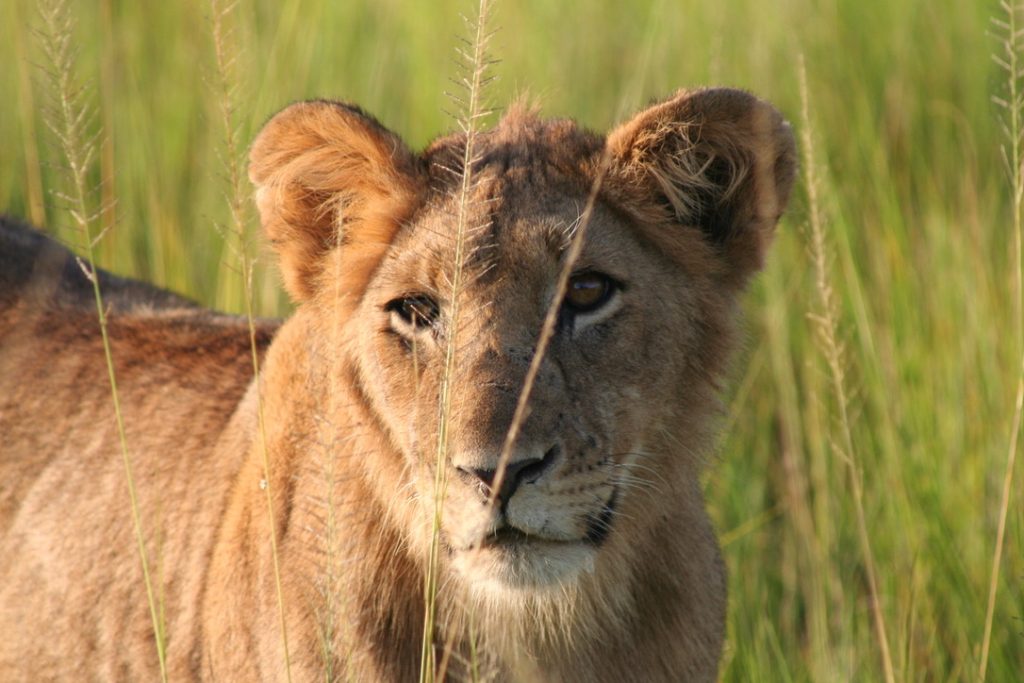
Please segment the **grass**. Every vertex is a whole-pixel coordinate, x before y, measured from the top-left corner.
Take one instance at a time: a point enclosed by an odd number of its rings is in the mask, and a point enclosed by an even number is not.
[[[260,354],[257,346],[252,284],[253,262],[247,237],[247,200],[243,177],[244,154],[240,143],[236,120],[235,56],[237,49],[232,40],[234,36],[231,23],[235,3],[210,0],[209,11],[215,66],[214,89],[218,100],[224,139],[221,151],[227,184],[226,198],[230,216],[227,228],[221,227],[225,243],[233,250],[238,267],[248,328],[254,381],[260,383]],[[267,445],[265,412],[262,391],[257,391],[258,439],[263,468],[262,488],[265,494],[270,532],[273,572],[285,673],[288,683],[292,682],[291,663],[286,624],[286,613],[282,588],[279,546],[274,508],[270,459]]]
[[[86,179],[97,149],[96,136],[88,131],[92,109],[84,102],[83,89],[75,82],[76,51],[73,39],[74,19],[66,2],[54,0],[40,5],[40,45],[47,58],[45,73],[49,76],[52,107],[46,120],[60,151],[66,178],[54,195],[64,205],[77,237],[76,244],[84,256],[79,259],[79,265],[91,283],[110,390],[112,411],[115,418],[135,538],[146,594],[162,681],[167,682],[166,643],[162,604],[154,590],[140,507],[138,501],[129,446],[127,442],[107,321],[107,313],[96,272],[95,246],[104,235],[98,224],[106,210],[101,200],[99,208],[93,208],[92,187]]]
[[[499,59],[488,99],[501,104],[526,91],[539,97],[549,115],[569,115],[603,130],[621,113],[682,86],[716,83],[749,88],[779,106],[802,132],[798,55],[805,54],[809,114],[819,175],[817,204],[829,247],[825,262],[833,297],[836,344],[842,349],[843,394],[862,495],[854,494],[833,373],[810,314],[820,314],[806,184],[799,185],[763,274],[747,298],[747,345],[736,365],[724,437],[705,484],[730,571],[730,614],[722,680],[883,680],[885,673],[875,615],[883,618],[894,679],[902,681],[1014,681],[1024,669],[1024,520],[1013,430],[1021,363],[1018,210],[1003,162],[1005,111],[991,97],[1013,102],[1005,70],[991,60],[1006,36],[990,20],[1006,16],[997,2],[851,0],[708,3],[642,2],[571,5],[536,1],[497,4],[491,50]],[[151,3],[76,3],[78,65],[104,137],[85,180],[93,187],[106,180],[117,206],[98,220],[113,227],[97,246],[97,264],[169,286],[217,307],[244,313],[247,299],[234,253],[214,227],[233,221],[221,188],[223,128],[207,2]],[[451,59],[466,2],[354,2],[242,0],[234,10],[236,126],[243,145],[273,112],[297,98],[334,97],[358,102],[417,147],[453,125],[444,93],[460,72]],[[34,219],[70,241],[77,231],[51,192],[61,186],[62,154],[49,144],[41,106],[45,86],[32,64],[45,62],[27,28],[41,23],[31,0],[0,2],[0,87],[8,96],[8,113],[0,118],[0,211]],[[257,315],[288,313],[268,257],[252,263],[252,301]],[[870,543],[875,571],[866,564],[861,528]]]
[[[464,38],[465,47],[458,50],[463,72],[459,75],[452,98],[458,109],[457,125],[465,135],[456,205],[453,264],[447,279],[450,285],[449,299],[450,303],[449,324],[452,331],[447,337],[444,355],[444,370],[440,387],[434,494],[434,509],[428,567],[424,589],[425,608],[420,675],[421,683],[443,680],[451,648],[450,643],[446,645],[439,661],[435,649],[439,563],[442,548],[440,535],[446,494],[452,417],[452,381],[455,375],[458,348],[465,340],[459,333],[467,238],[480,226],[471,225],[474,196],[477,184],[471,168],[480,159],[476,149],[477,135],[481,128],[481,120],[488,115],[483,91],[488,82],[487,70],[491,63],[486,51],[489,35],[488,21],[490,6],[488,0],[479,0],[474,18],[466,20],[469,37]]]
[[[808,203],[811,257],[814,268],[815,288],[818,294],[817,311],[810,316],[817,326],[820,349],[828,368],[836,411],[838,415],[838,437],[831,437],[832,450],[847,466],[859,544],[867,582],[867,595],[886,682],[894,683],[895,679],[885,621],[879,601],[877,572],[864,512],[862,472],[852,434],[844,350],[839,334],[839,313],[832,281],[832,270],[820,201],[818,168],[813,131],[809,111],[809,98],[804,57],[801,53],[799,63],[803,164]]]

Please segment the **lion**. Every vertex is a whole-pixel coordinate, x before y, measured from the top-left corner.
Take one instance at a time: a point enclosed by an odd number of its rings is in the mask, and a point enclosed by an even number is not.
[[[357,106],[328,101],[294,103],[270,119],[251,146],[249,171],[264,232],[296,309],[283,323],[218,314],[156,287],[99,272],[158,627],[170,680],[411,681],[425,661],[452,679],[576,681],[710,681],[716,679],[725,623],[726,573],[698,480],[713,444],[742,291],[762,263],[796,174],[791,128],[773,107],[742,90],[686,90],[645,109],[604,136],[518,105],[475,139],[470,169],[463,169],[467,135],[442,136],[419,154]],[[88,270],[66,248],[7,218],[0,236],[0,680],[155,680],[160,667]],[[498,464],[548,308],[558,316],[502,473]],[[575,232],[586,229],[562,301],[552,299]],[[427,581],[435,587],[432,610],[425,601]]]

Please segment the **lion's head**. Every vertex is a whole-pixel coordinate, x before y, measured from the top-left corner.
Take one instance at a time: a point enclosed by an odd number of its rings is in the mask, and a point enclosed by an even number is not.
[[[353,385],[382,432],[381,453],[366,453],[367,468],[413,553],[425,557],[430,547],[438,481],[445,481],[440,529],[443,564],[475,593],[493,595],[566,588],[603,572],[629,573],[637,547],[703,514],[697,480],[717,405],[715,396],[728,354],[736,299],[751,273],[759,268],[792,184],[795,164],[791,132],[774,108],[745,93],[728,89],[682,92],[638,115],[603,138],[564,120],[542,120],[524,108],[513,108],[495,128],[475,138],[468,195],[462,193],[465,135],[442,138],[418,155],[360,109],[331,102],[299,102],[272,118],[253,145],[250,168],[265,229],[280,256],[285,283],[321,344],[323,372]],[[498,491],[494,491],[498,460],[570,242],[598,177],[597,198],[557,321]],[[438,433],[444,391],[452,407],[445,434]]]

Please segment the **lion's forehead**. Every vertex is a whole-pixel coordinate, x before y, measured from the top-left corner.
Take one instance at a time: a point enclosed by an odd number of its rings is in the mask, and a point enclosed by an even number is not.
[[[564,256],[582,223],[588,200],[586,195],[565,187],[539,185],[525,180],[489,174],[478,183],[469,205],[463,206],[457,196],[447,196],[426,206],[407,227],[404,236],[392,247],[393,258],[403,264],[393,272],[413,273],[421,284],[440,294],[450,290],[457,263],[468,296],[514,294],[535,296],[548,294],[564,264]],[[638,245],[633,231],[607,208],[599,204],[586,222],[582,256],[576,269],[593,268],[618,271],[610,274],[624,277],[630,254],[636,252]]]

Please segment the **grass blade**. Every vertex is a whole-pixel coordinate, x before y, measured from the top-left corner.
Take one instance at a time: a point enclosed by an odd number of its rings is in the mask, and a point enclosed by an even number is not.
[[[75,51],[73,47],[74,20],[64,0],[55,0],[39,5],[44,27],[41,36],[50,65],[51,84],[57,103],[53,120],[48,122],[57,138],[69,172],[69,188],[64,196],[70,203],[69,212],[82,239],[85,258],[79,261],[83,271],[91,282],[101,336],[120,448],[129,496],[135,538],[143,576],[159,664],[161,680],[167,682],[166,638],[149,566],[132,463],[127,442],[108,327],[108,321],[96,268],[94,254],[97,241],[103,234],[94,228],[100,215],[90,209],[88,173],[95,154],[95,138],[88,135],[89,110],[82,100],[82,91],[74,85]]]
[[[243,149],[239,142],[233,97],[235,82],[232,67],[233,62],[225,20],[234,8],[234,3],[223,0],[210,0],[211,28],[216,59],[218,104],[225,136],[223,158],[229,188],[227,198],[230,211],[230,228],[222,233],[233,242],[232,247],[240,266],[246,317],[248,327],[254,383],[260,385],[260,362],[253,305],[252,277],[254,264],[245,240],[247,198],[243,189],[242,162]],[[262,391],[257,391],[257,405],[260,452],[262,456],[264,491],[269,519],[270,537],[274,579],[286,678],[290,682],[292,678],[280,565],[272,486]]]
[[[1024,174],[1021,167],[1022,160],[1021,113],[1024,108],[1019,87],[1024,70],[1020,62],[1022,36],[1017,21],[1020,8],[1006,0],[1002,0],[1001,5],[1007,20],[1001,25],[1005,32],[1002,43],[1005,60],[998,60],[1006,73],[1008,96],[1004,104],[1009,119],[1006,123],[1006,155],[1011,186],[1011,214],[1014,254],[1013,288],[1015,317],[1018,349],[1021,355],[1011,429],[1003,481],[995,546],[992,561],[978,675],[977,680],[982,683],[986,680],[995,610],[1010,501],[1024,405],[1024,304],[1024,273],[1022,269],[1022,201],[1024,197]]]
[[[839,335],[839,312],[828,271],[829,260],[824,232],[824,218],[818,193],[819,183],[809,111],[809,95],[804,58],[800,55],[799,74],[801,101],[802,144],[809,205],[812,256],[819,311],[811,317],[817,322],[821,350],[829,370],[832,392],[839,414],[840,442],[835,446],[847,465],[856,516],[857,535],[865,565],[874,627],[886,682],[895,683],[895,679],[884,616],[880,605],[877,574],[864,510],[861,471],[856,455],[849,412],[842,344]]]
[[[456,350],[458,346],[459,310],[465,255],[465,241],[469,226],[474,180],[472,169],[475,158],[476,142],[480,119],[487,113],[483,101],[483,94],[489,62],[486,52],[489,35],[487,30],[490,8],[489,0],[479,0],[476,16],[468,21],[473,37],[467,51],[463,53],[467,72],[464,76],[465,94],[461,115],[457,123],[465,135],[460,183],[458,192],[455,237],[455,252],[451,278],[449,327],[439,401],[439,415],[434,492],[434,510],[428,568],[424,586],[425,608],[420,677],[422,683],[443,679],[445,667],[438,667],[433,646],[433,640],[436,624],[440,533],[445,492],[452,404],[452,386],[456,364]],[[451,641],[446,643],[444,655],[450,653]],[[447,663],[447,655],[443,657],[442,665]]]

